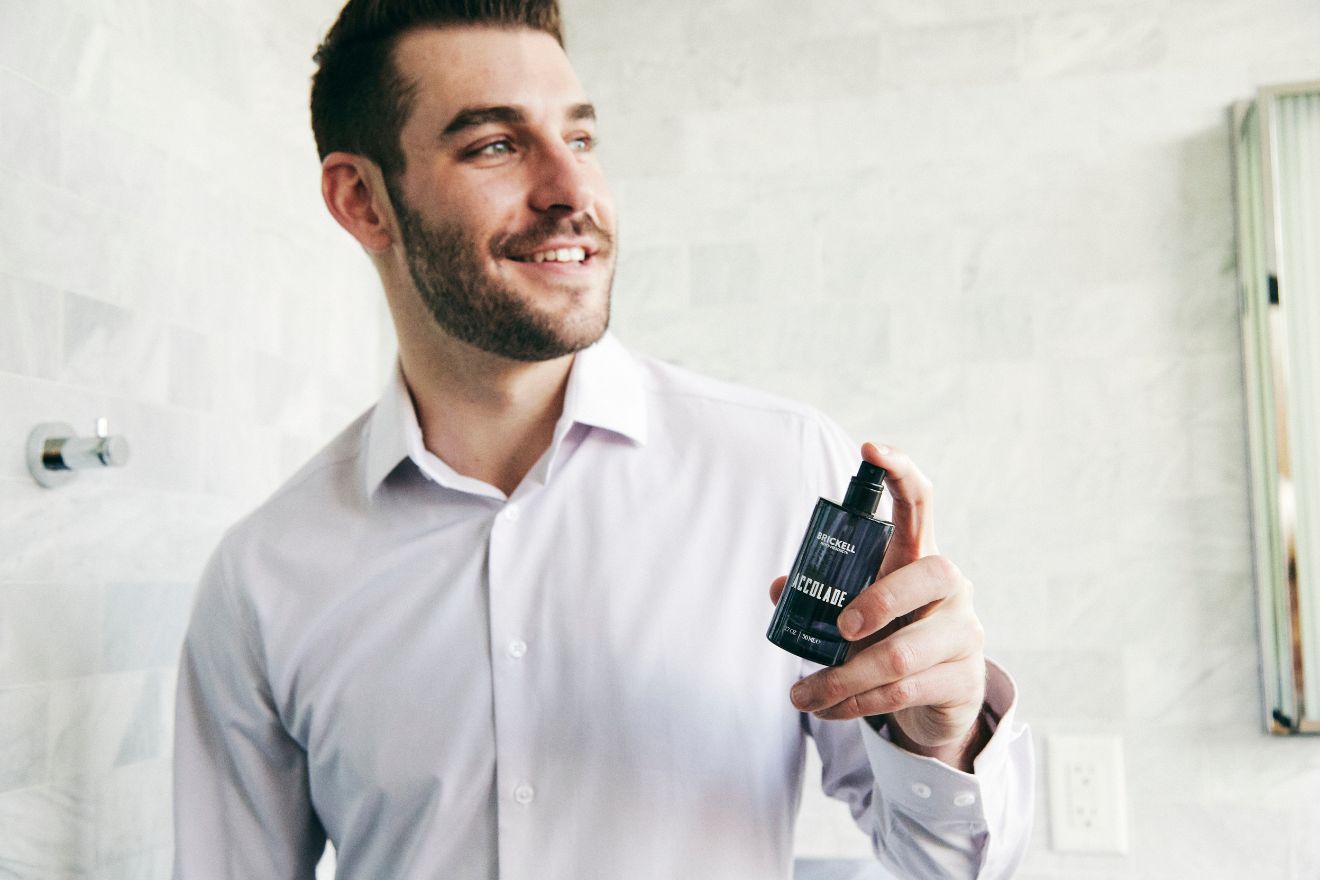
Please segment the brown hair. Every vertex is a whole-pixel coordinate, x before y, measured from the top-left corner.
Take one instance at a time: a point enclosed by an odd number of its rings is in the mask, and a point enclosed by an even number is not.
[[[399,73],[393,58],[393,49],[402,35],[417,28],[468,25],[481,25],[510,28],[523,27],[548,33],[564,45],[558,0],[349,0],[312,58],[319,66],[312,79],[311,102],[312,127],[320,158],[340,150],[362,155],[376,162],[388,179],[404,171],[404,160],[399,135],[409,116],[416,86]]]

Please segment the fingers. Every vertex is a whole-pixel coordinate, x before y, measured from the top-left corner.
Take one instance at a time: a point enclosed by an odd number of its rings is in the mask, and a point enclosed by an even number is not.
[[[980,687],[985,673],[974,668],[980,660],[984,637],[975,615],[968,613],[923,619],[854,654],[841,666],[825,669],[799,681],[792,689],[791,699],[797,709],[816,713],[822,717],[855,717],[859,714],[877,714],[916,705],[938,705],[966,698]],[[951,671],[963,674],[950,678]],[[881,703],[889,708],[874,709]],[[825,715],[825,710],[840,713]],[[971,667],[963,661],[974,660]]]
[[[907,454],[895,448],[867,442],[862,445],[862,457],[874,465],[882,467],[886,470],[885,484],[895,503],[928,507],[933,499],[933,487],[930,481],[916,466]]]
[[[926,556],[898,570],[885,574],[855,597],[838,617],[837,625],[842,635],[850,641],[858,641],[879,632],[894,621],[906,615],[916,614],[934,603],[952,599],[970,598],[971,584],[953,563],[941,556]]]
[[[787,575],[778,576],[771,584],[770,589],[770,598],[772,604],[777,604],[787,580]]]
[[[832,706],[815,711],[815,715],[823,720],[844,720],[876,715],[895,714],[907,709],[922,707],[949,708],[951,714],[964,714],[961,708],[979,706],[982,699],[980,682],[984,677],[983,662],[976,658],[965,658],[938,665],[915,675],[851,696]],[[965,719],[959,719],[951,727],[965,727]]]
[[[869,442],[862,445],[862,455],[865,460],[886,470],[885,484],[893,503],[894,537],[881,570],[882,574],[922,557],[937,553],[934,534],[933,484],[903,451],[887,446],[879,446]]]

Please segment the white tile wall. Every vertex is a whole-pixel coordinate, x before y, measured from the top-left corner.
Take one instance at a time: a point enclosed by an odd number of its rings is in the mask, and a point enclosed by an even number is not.
[[[906,445],[939,487],[941,546],[974,577],[992,651],[1019,676],[1024,712],[1039,733],[1103,731],[1124,736],[1134,843],[1126,858],[1054,854],[1041,822],[1024,879],[1314,877],[1320,869],[1314,788],[1320,783],[1320,747],[1259,734],[1225,107],[1263,82],[1320,77],[1320,7],[1310,0],[684,0],[565,0],[571,53],[603,116],[603,148],[624,219],[614,326],[627,343],[700,369],[813,401],[856,434]],[[0,876],[163,879],[169,870],[168,743],[174,660],[194,577],[219,533],[374,396],[388,352],[371,268],[321,210],[305,107],[309,57],[339,2],[201,4],[140,0],[86,4],[0,0],[0,203],[10,208],[0,234],[0,488]],[[59,418],[86,430],[102,414],[135,445],[133,466],[49,493],[26,478],[21,453],[29,425]],[[803,855],[861,855],[866,847],[845,813],[807,788],[798,846]]]
[[[367,261],[319,205],[318,166],[305,112],[311,52],[335,13],[326,3],[276,4],[245,0],[217,8],[172,0],[0,2],[0,199],[8,218],[0,226],[0,577],[0,876],[18,880],[168,878],[172,842],[169,792],[174,670],[197,573],[223,529],[374,398],[388,357],[378,283]],[[59,491],[42,490],[27,475],[23,458],[27,431],[40,421],[67,421],[86,434],[101,414],[131,442],[132,458],[127,469],[85,475]]]

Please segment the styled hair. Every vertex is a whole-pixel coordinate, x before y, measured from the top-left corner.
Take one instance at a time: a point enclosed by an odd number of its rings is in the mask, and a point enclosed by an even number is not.
[[[419,28],[474,25],[508,28],[527,28],[547,33],[564,45],[558,0],[349,0],[312,58],[319,67],[311,79],[311,122],[320,159],[337,150],[363,155],[379,165],[387,179],[402,173],[405,162],[399,135],[411,112],[416,85],[400,73],[394,61],[394,49],[402,35]]]

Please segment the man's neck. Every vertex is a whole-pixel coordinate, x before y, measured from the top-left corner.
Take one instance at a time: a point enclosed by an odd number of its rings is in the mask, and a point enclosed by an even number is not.
[[[423,350],[401,345],[400,361],[414,404],[426,448],[459,473],[487,483],[510,495],[551,444],[554,428],[562,412],[572,355],[549,361],[529,363],[512,361],[456,342],[452,345],[428,346]]]

